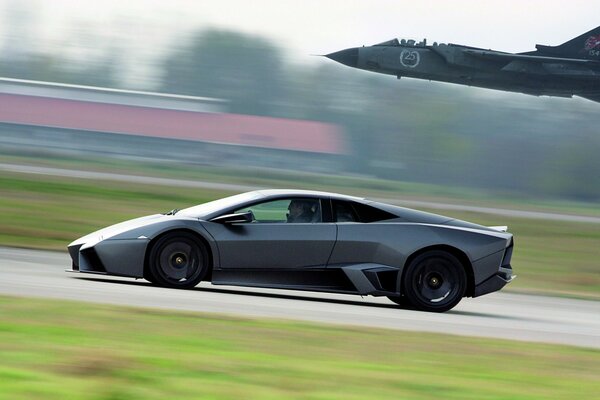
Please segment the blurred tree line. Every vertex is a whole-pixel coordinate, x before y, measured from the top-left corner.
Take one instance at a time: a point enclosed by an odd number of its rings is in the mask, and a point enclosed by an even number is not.
[[[587,201],[600,201],[600,159],[599,104],[579,99],[572,100],[528,97],[408,79],[398,82],[393,78],[355,70],[325,60],[316,67],[292,64],[276,44],[264,38],[229,31],[207,30],[196,34],[167,53],[160,65],[163,77],[153,89],[165,92],[219,98],[229,100],[229,112],[323,121],[341,125],[346,135],[349,154],[345,161],[344,172],[368,175],[397,180],[480,188],[526,196],[564,198]],[[109,54],[102,60],[93,63],[65,64],[56,56],[31,54],[23,58],[0,60],[0,76],[112,87],[128,87],[120,79],[119,54]]]

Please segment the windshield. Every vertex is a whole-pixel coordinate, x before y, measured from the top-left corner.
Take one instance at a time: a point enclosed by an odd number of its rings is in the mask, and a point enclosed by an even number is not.
[[[197,218],[201,218],[222,210],[232,207],[234,207],[239,204],[254,200],[262,197],[264,197],[257,192],[249,192],[231,196],[205,203],[178,211],[176,215],[179,215]]]

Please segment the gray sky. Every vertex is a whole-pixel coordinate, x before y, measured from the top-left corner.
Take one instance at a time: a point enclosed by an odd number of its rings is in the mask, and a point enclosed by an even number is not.
[[[51,51],[67,56],[87,51],[91,56],[108,47],[126,49],[130,57],[148,65],[178,40],[199,29],[216,28],[232,29],[263,36],[272,40],[285,49],[288,57],[296,63],[315,63],[324,61],[308,54],[323,54],[349,47],[372,44],[396,37],[420,40],[457,43],[512,52],[533,50],[536,43],[552,45],[559,44],[599,25],[600,3],[596,0],[578,0],[488,1],[456,0],[452,1],[332,0],[253,0],[168,0],[0,0],[0,42],[6,42],[8,38],[26,34],[37,38],[37,51]],[[33,26],[15,28],[8,11],[15,8],[26,9],[35,17]],[[81,43],[98,42],[98,49],[82,49]],[[80,37],[83,30],[89,31],[85,37]]]

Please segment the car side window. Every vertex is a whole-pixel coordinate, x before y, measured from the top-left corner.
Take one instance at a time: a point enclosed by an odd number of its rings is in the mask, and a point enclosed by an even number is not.
[[[320,199],[300,198],[293,198],[291,199],[281,199],[255,204],[235,211],[236,213],[241,212],[246,212],[251,211],[255,217],[253,222],[260,223],[317,223],[322,222],[322,216],[320,203]]]
[[[358,217],[351,204],[347,202],[339,201],[333,201],[333,212],[334,218],[336,222],[355,222],[359,221]]]
[[[383,210],[364,204],[355,202],[338,200],[332,200],[333,217],[336,222],[358,222],[367,223],[381,221],[389,219],[397,218],[397,216]]]

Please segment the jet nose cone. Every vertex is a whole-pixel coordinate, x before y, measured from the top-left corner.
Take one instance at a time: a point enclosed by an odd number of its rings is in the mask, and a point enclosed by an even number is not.
[[[328,58],[345,65],[352,67],[357,67],[358,61],[358,56],[359,48],[351,48],[324,55]]]

